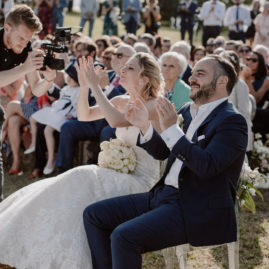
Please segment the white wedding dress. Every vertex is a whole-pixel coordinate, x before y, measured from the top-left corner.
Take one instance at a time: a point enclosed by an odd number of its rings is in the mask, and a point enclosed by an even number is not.
[[[143,149],[136,146],[138,129],[134,127],[117,129],[117,136],[131,145],[136,153],[137,161],[135,172],[131,174],[122,174],[110,169],[101,168],[95,165],[80,166],[56,177],[42,180],[22,188],[5,199],[0,205],[0,263],[8,264],[19,269],[58,269],[63,268],[73,269],[77,268],[82,269],[91,268],[91,257],[85,234],[82,217],[83,211],[88,205],[100,200],[116,196],[147,191],[158,181],[163,170],[164,164],[152,158]]]

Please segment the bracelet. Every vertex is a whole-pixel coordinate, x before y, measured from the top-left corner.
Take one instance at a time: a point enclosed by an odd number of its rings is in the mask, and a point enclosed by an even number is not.
[[[47,80],[45,77],[44,80],[50,83],[54,81],[54,79],[52,80]]]

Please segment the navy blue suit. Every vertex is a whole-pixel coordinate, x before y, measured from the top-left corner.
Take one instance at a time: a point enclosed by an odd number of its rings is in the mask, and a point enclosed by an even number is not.
[[[187,5],[186,4],[185,2],[181,2],[178,6],[178,14],[181,18],[181,27],[180,32],[181,30],[181,37],[183,41],[185,38],[185,32],[187,31],[189,34],[189,39],[191,46],[193,43],[193,29],[195,21],[194,20],[195,13],[197,8],[197,4],[195,2],[191,2],[187,10],[182,10],[182,7]]]
[[[189,80],[190,77],[192,73],[192,69],[190,65],[188,64],[186,69],[183,75],[182,79],[186,84],[190,85]]]
[[[93,268],[115,268],[119,269],[128,268],[141,268],[141,253],[180,244],[189,243],[195,246],[201,246],[219,244],[236,241],[237,230],[234,206],[237,183],[245,155],[247,143],[247,125],[243,116],[234,111],[232,104],[225,101],[215,108],[199,127],[193,137],[191,142],[183,135],[170,151],[158,133],[154,131],[152,139],[140,146],[155,158],[162,160],[168,158],[168,162],[163,176],[150,192],[140,194],[123,196],[102,201],[92,205],[84,210],[84,224],[92,254]],[[176,158],[182,159],[183,165],[178,177],[179,189],[164,184],[164,180]],[[185,134],[192,119],[190,113],[190,105],[186,104],[179,111],[183,116]]]

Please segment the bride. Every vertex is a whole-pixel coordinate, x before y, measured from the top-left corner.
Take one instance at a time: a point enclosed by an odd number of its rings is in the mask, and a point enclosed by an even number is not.
[[[117,127],[117,137],[130,144],[136,153],[137,162],[135,172],[131,174],[122,174],[118,172],[93,165],[81,166],[68,171],[56,177],[42,180],[22,188],[5,199],[0,205],[0,263],[8,264],[17,268],[38,269],[51,268],[55,269],[64,268],[75,268],[84,269],[91,268],[91,256],[83,226],[82,214],[85,207],[92,203],[107,198],[127,194],[147,191],[159,180],[162,168],[161,163],[150,156],[142,149],[136,146],[137,138],[139,130],[133,126],[125,119],[124,114],[126,107],[130,106],[136,99],[140,99],[148,109],[151,122],[156,130],[160,130],[157,113],[155,109],[156,98],[162,94],[163,83],[158,65],[151,55],[141,53],[137,53],[130,59],[122,70],[121,83],[130,95],[116,97],[110,101],[106,98],[98,84],[98,76],[94,70],[92,59],[80,59],[77,69],[81,87],[77,112],[80,120],[89,121],[105,117],[111,126]],[[88,91],[90,87],[99,105],[92,107],[88,107]]]

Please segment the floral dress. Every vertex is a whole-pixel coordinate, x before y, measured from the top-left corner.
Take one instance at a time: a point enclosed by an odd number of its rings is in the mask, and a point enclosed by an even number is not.
[[[119,13],[119,9],[117,5],[117,0],[108,0],[104,2],[104,6],[107,10],[112,4],[112,9],[108,10],[105,15],[104,21],[103,34],[111,36],[112,35],[118,35],[118,28],[117,21]]]

